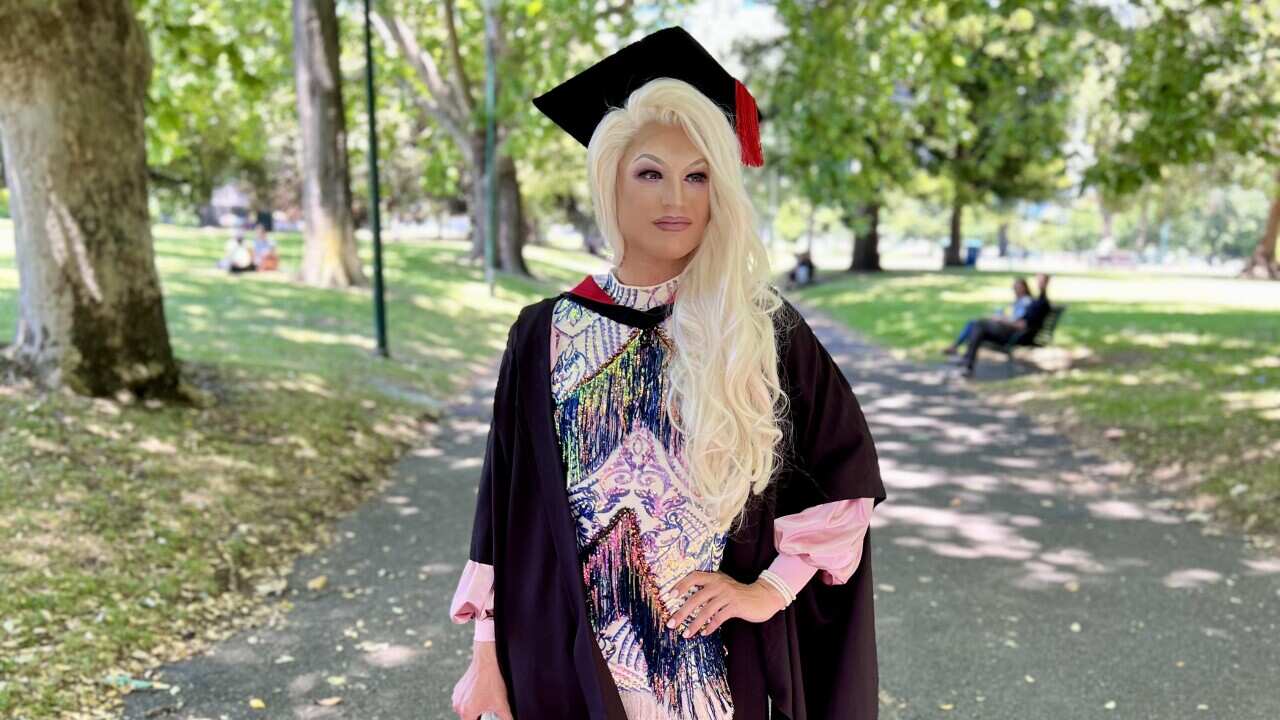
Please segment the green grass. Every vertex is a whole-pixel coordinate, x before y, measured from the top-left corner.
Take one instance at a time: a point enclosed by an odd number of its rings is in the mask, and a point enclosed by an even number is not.
[[[385,249],[390,361],[374,357],[372,304],[369,290],[320,290],[293,284],[280,272],[231,276],[215,268],[226,234],[159,226],[155,241],[170,337],[186,377],[210,398],[204,406],[184,407],[39,393],[27,386],[0,386],[0,578],[0,717],[62,717],[113,703],[117,695],[101,681],[109,673],[135,674],[162,661],[183,657],[269,610],[257,590],[284,573],[294,557],[324,544],[331,521],[373,493],[398,455],[421,437],[421,424],[479,368],[496,360],[517,309],[600,267],[600,261],[571,252],[532,247],[526,254],[543,283],[503,278],[491,298],[480,268],[462,263],[467,247],[462,242],[391,243]],[[16,324],[18,287],[10,221],[0,219],[0,330],[8,341]],[[298,235],[281,236],[282,268],[296,268],[302,246]]]
[[[1198,492],[1249,530],[1280,531],[1280,349],[1280,283],[1214,278],[1111,273],[1057,274],[1049,287],[1051,301],[1069,306],[1057,331],[1053,347],[1030,352],[1041,371],[981,386],[1061,426],[1082,442],[1114,447],[1134,463],[1140,479],[1189,492]],[[835,279],[798,295],[908,358],[936,362],[942,359],[939,350],[953,339],[966,319],[987,314],[1011,298],[1012,273],[950,271],[946,272],[890,272],[876,276],[827,276]],[[981,362],[1003,363],[1003,355],[989,354]]]

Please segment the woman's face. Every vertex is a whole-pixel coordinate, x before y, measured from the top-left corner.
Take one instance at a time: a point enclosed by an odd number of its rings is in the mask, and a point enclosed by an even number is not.
[[[680,127],[659,123],[650,123],[641,129],[623,154],[618,168],[617,189],[618,217],[624,243],[623,261],[637,282],[658,276],[656,282],[679,273],[700,244],[709,218],[710,178],[708,164]]]

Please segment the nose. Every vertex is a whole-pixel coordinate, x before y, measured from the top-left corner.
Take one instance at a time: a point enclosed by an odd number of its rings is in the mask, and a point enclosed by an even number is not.
[[[683,190],[680,178],[664,178],[663,186],[662,199],[664,207],[673,207],[677,208],[681,207]]]

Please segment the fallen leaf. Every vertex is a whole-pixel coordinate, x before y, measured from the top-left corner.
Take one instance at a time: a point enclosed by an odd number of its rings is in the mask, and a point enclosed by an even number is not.
[[[252,698],[249,702],[250,707],[254,709],[265,709],[266,705],[264,701],[258,698]]]
[[[328,707],[337,705],[342,703],[343,699],[337,696],[325,698],[316,701],[317,705]]]
[[[317,591],[323,590],[327,584],[327,575],[320,575],[307,582],[307,586],[310,590]]]

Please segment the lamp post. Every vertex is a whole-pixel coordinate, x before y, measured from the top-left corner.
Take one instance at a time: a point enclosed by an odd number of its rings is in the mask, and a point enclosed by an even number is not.
[[[366,66],[365,76],[368,114],[369,138],[370,192],[371,225],[374,253],[374,308],[377,345],[376,355],[389,359],[386,324],[383,277],[380,214],[380,194],[378,168],[376,116],[374,89],[374,63],[371,44],[371,0],[364,0],[364,35]]]
[[[494,49],[496,30],[496,21],[494,17],[493,0],[484,0],[486,76],[486,97],[485,102],[486,116],[485,168],[484,172],[486,201],[485,218],[485,279],[488,284],[491,298],[496,294],[494,264],[496,238],[496,125],[496,85]]]

